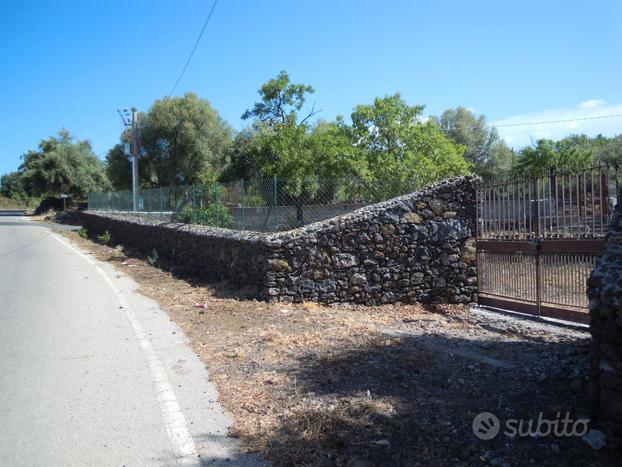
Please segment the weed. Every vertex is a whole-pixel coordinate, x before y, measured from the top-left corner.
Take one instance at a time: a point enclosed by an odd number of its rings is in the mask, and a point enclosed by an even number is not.
[[[109,231],[107,229],[106,231],[97,237],[98,241],[103,244],[106,245],[110,245],[111,241],[111,236]]]
[[[147,258],[149,264],[154,267],[157,267],[159,263],[159,257],[157,252],[154,248],[152,251],[152,255],[148,255]]]
[[[86,228],[82,227],[78,232],[78,235],[83,238],[86,239],[88,238],[88,231]]]

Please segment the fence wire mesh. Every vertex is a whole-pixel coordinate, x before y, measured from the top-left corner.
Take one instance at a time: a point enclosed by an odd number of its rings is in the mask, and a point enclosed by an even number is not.
[[[371,182],[361,179],[320,179],[286,180],[274,178],[258,178],[227,183],[212,183],[200,185],[162,187],[140,190],[137,195],[135,208],[131,191],[88,193],[88,209],[92,211],[146,217],[164,222],[177,222],[207,225],[232,229],[268,232],[288,230],[344,214],[364,206],[389,199],[416,190],[414,182],[406,181]]]

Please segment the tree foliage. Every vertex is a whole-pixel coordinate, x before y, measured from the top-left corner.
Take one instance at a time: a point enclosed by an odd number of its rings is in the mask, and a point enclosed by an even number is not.
[[[290,77],[286,71],[281,71],[277,77],[269,80],[268,82],[262,85],[258,92],[260,96],[260,101],[255,103],[254,106],[243,113],[242,118],[245,120],[253,118],[260,122],[273,126],[277,124],[285,124],[287,123],[296,124],[298,119],[298,113],[303,107],[308,95],[314,93],[314,89],[308,85],[291,83]],[[301,124],[305,122],[316,113],[313,109],[302,119]]]
[[[607,137],[602,135],[598,135],[594,137],[589,137],[585,135],[573,135],[564,139],[568,145],[574,145],[591,154],[594,163],[601,163],[621,166],[622,160],[622,135],[618,135],[613,137]]]
[[[139,115],[140,140],[142,156],[139,164],[144,166],[141,170],[143,182],[153,186],[163,186],[202,183],[216,178],[221,168],[222,163],[231,145],[232,129],[211,106],[207,100],[201,99],[191,92],[182,97],[166,98],[156,101],[146,114]]]
[[[259,89],[261,100],[243,114],[243,118],[254,118],[253,127],[237,135],[230,153],[230,161],[223,179],[246,178],[253,176],[277,177],[279,181],[279,202],[297,206],[299,223],[302,204],[312,202],[320,195],[326,199],[339,193],[346,198],[358,194],[373,200],[385,199],[450,176],[466,173],[470,170],[470,163],[463,157],[464,148],[451,142],[435,123],[422,121],[423,106],[408,106],[399,94],[376,99],[371,105],[358,105],[351,115],[352,125],[347,125],[342,117],[333,122],[320,121],[310,125],[309,118],[315,114],[314,109],[300,116],[308,95],[314,90],[308,85],[291,83],[288,74],[282,71],[277,78],[271,80]]]
[[[253,127],[239,134],[234,143],[231,155],[231,164],[235,168],[234,172],[246,178],[252,174],[291,180],[293,196],[304,190],[305,180],[315,177],[336,177],[350,174],[357,171],[357,159],[346,129],[342,121],[332,122],[321,121],[311,126],[308,119],[316,113],[313,109],[301,119],[298,113],[303,108],[307,95],[313,92],[313,88],[307,85],[291,83],[287,72],[281,72],[278,76],[262,86],[259,91],[261,100],[243,114],[242,118],[254,118]]]
[[[500,137],[496,129],[487,125],[485,115],[476,116],[473,112],[463,107],[458,107],[454,109],[448,109],[441,115],[440,119],[434,118],[445,134],[455,143],[465,147],[464,157],[472,163],[474,171],[485,178],[507,174],[511,167],[513,152]]]
[[[9,174],[2,179],[2,191],[10,196],[47,197],[58,197],[61,192],[65,192],[71,195],[75,199],[85,199],[89,191],[98,191],[110,189],[110,184],[107,178],[104,165],[92,151],[90,143],[85,140],[76,140],[65,130],[61,130],[58,134],[40,142],[38,149],[29,151],[22,156],[23,161],[17,172]]]
[[[376,98],[371,105],[358,105],[352,115],[352,127],[353,143],[361,152],[366,161],[368,174],[374,181],[392,180],[396,181],[396,192],[405,192],[441,179],[470,172],[471,165],[464,157],[464,147],[455,144],[447,138],[433,121],[424,121],[422,117],[424,107],[420,105],[409,106],[398,93],[394,95]]]
[[[562,172],[569,172],[590,167],[594,164],[594,157],[588,145],[586,145],[587,140],[581,137],[572,136],[559,141],[555,141],[544,139],[538,140],[534,145],[526,147],[520,150],[514,158],[512,164],[512,174],[519,176],[526,176],[539,175],[547,172],[551,170]]]
[[[28,196],[25,190],[23,174],[18,171],[14,171],[3,175],[0,179],[0,195],[9,198],[17,200],[26,199]]]
[[[225,170],[224,178],[237,176],[242,178],[261,177],[277,177],[280,181],[277,194],[279,203],[294,205],[297,209],[296,223],[302,224],[302,205],[311,201],[320,193],[326,196],[331,179],[354,174],[358,171],[360,163],[356,156],[356,151],[342,122],[318,122],[312,126],[308,119],[317,113],[312,108],[303,118],[299,115],[308,95],[314,91],[311,86],[292,83],[286,72],[282,72],[259,88],[260,100],[242,115],[244,119],[254,118],[253,127],[237,135],[230,153],[229,167]]]
[[[106,172],[109,180],[115,190],[120,191],[130,190],[132,182],[131,179],[132,175],[131,162],[125,154],[122,144],[117,144],[106,154]],[[146,172],[142,164],[139,164],[139,168],[142,173]]]

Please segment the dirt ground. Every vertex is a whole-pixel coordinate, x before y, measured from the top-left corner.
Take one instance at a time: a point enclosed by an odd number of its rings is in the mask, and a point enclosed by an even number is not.
[[[462,306],[425,307],[416,305],[356,306],[322,306],[315,304],[269,304],[245,298],[245,291],[229,290],[221,284],[201,284],[179,278],[150,264],[150,260],[123,249],[100,245],[79,237],[76,232],[62,232],[76,244],[133,277],[140,285],[140,292],[157,300],[187,335],[218,388],[221,402],[236,418],[229,435],[238,437],[246,450],[258,452],[277,465],[344,465],[358,467],[380,465],[616,465],[619,458],[609,449],[617,443],[608,437],[609,448],[595,451],[578,437],[540,436],[507,436],[503,433],[507,419],[537,420],[541,412],[546,420],[562,419],[567,412],[573,421],[587,416],[586,364],[589,335],[582,331],[474,311]],[[494,413],[501,421],[501,433],[492,440],[479,440],[472,431],[473,417],[484,411]]]

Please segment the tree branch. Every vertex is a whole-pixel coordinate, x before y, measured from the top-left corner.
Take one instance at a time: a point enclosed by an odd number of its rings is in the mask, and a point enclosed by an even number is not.
[[[300,125],[304,124],[305,122],[306,121],[313,116],[323,111],[323,109],[321,109],[317,111],[314,110],[315,106],[315,103],[314,103],[310,112],[300,123]]]

